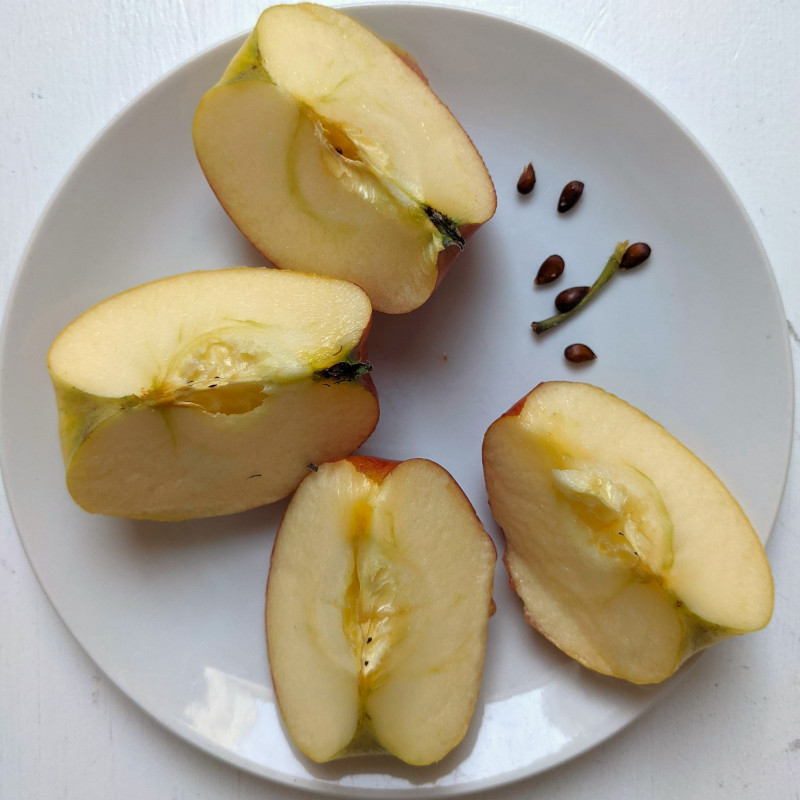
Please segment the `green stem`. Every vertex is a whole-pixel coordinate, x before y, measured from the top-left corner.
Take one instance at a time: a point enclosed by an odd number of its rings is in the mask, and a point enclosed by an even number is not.
[[[618,269],[623,255],[628,245],[627,240],[617,244],[614,254],[609,259],[603,270],[591,287],[589,291],[581,301],[569,311],[563,312],[541,321],[535,321],[530,324],[536,334],[542,333],[560,324],[584,307],[601,289]]]

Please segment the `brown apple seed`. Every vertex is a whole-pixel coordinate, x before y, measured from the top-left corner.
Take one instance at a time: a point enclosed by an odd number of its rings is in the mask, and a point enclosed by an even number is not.
[[[541,285],[548,284],[557,279],[563,273],[565,265],[563,258],[560,255],[554,254],[547,257],[540,266],[534,281],[534,285]]]
[[[587,345],[580,343],[575,343],[566,347],[564,351],[564,355],[567,360],[574,363],[579,363],[593,360],[597,358],[596,354]]]
[[[619,269],[624,270],[631,269],[639,265],[648,259],[651,253],[651,249],[649,245],[642,242],[638,242],[630,245],[626,250],[621,259]]]
[[[527,195],[533,190],[536,180],[535,172],[531,162],[524,169],[517,183],[517,190],[520,194]]]
[[[562,313],[570,311],[582,301],[589,292],[591,287],[587,286],[575,286],[564,290],[557,295],[554,302],[557,310]]]
[[[559,198],[557,208],[558,213],[565,213],[574,207],[581,198],[584,188],[584,183],[580,181],[571,181],[563,189]]]

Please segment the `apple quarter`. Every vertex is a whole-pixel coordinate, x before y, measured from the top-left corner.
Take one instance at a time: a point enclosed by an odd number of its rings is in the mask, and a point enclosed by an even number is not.
[[[773,608],[773,581],[761,541],[742,510],[716,475],[684,445],[642,412],[610,393],[584,383],[552,382],[540,384],[487,429],[483,446],[484,473],[491,509],[507,540],[504,561],[512,585],[523,601],[526,620],[562,650],[593,670],[641,684],[665,680],[694,652],[729,636],[758,630],[768,624]]]
[[[398,463],[363,456],[323,464],[300,484],[289,505],[274,544],[266,596],[266,624],[269,662],[277,700],[287,729],[296,746],[312,760],[322,762],[344,756],[386,751],[411,764],[421,765],[439,761],[461,741],[470,725],[481,681],[489,616],[493,613],[492,585],[497,552],[461,488],[441,466],[421,458]]]
[[[161,520],[178,520],[232,513],[276,501],[290,493],[308,471],[307,464],[351,453],[373,432],[380,411],[365,356],[372,307],[363,291],[353,284],[329,278],[270,269],[241,267],[187,273],[151,282],[109,298],[82,314],[58,335],[47,356],[58,407],[59,429],[68,489],[77,503],[87,511],[117,516]]]
[[[406,313],[425,302],[474,231],[494,215],[496,199],[493,183],[477,150],[455,117],[433,92],[411,58],[384,42],[343,12],[319,5],[305,3],[267,8],[221,78],[199,101],[192,128],[197,159],[217,199],[244,236],[276,266],[351,280],[365,289],[376,311]]]

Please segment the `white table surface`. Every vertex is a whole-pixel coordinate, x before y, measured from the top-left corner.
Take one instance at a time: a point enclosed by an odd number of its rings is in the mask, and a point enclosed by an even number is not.
[[[621,70],[656,98],[692,132],[730,180],[755,225],[773,265],[783,297],[796,372],[800,325],[800,0],[579,0],[462,0],[456,5],[493,12],[543,29],[581,47]],[[800,538],[798,534],[800,467],[794,458],[780,514],[767,549],[777,585],[774,620],[764,632],[723,643],[709,651],[669,697],[614,738],[565,765],[517,785],[483,795],[494,798],[752,798],[800,799]],[[113,116],[154,81],[201,50],[251,27],[262,7],[261,0],[5,0],[0,7],[0,297],[4,308],[23,250],[45,205],[74,161]],[[0,796],[5,800],[56,798],[241,800],[308,797],[246,774],[194,749],[153,722],[104,677],[60,622],[27,563],[3,494],[0,500]]]

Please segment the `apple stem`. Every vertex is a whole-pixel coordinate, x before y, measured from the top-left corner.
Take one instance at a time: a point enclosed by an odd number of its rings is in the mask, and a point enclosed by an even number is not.
[[[461,235],[455,222],[445,215],[430,206],[425,206],[424,210],[426,214],[443,238],[444,247],[454,244],[461,250],[464,250],[465,238]]]
[[[540,321],[531,322],[531,327],[536,334],[542,333],[560,324],[584,307],[600,290],[608,281],[615,272],[619,269],[622,257],[628,247],[628,240],[618,243],[615,250],[602,271],[582,300],[569,310]]]
[[[314,373],[314,378],[320,380],[329,380],[336,384],[348,381],[355,381],[359,376],[372,371],[372,365],[368,362],[355,362],[341,361],[329,367],[319,370]]]

